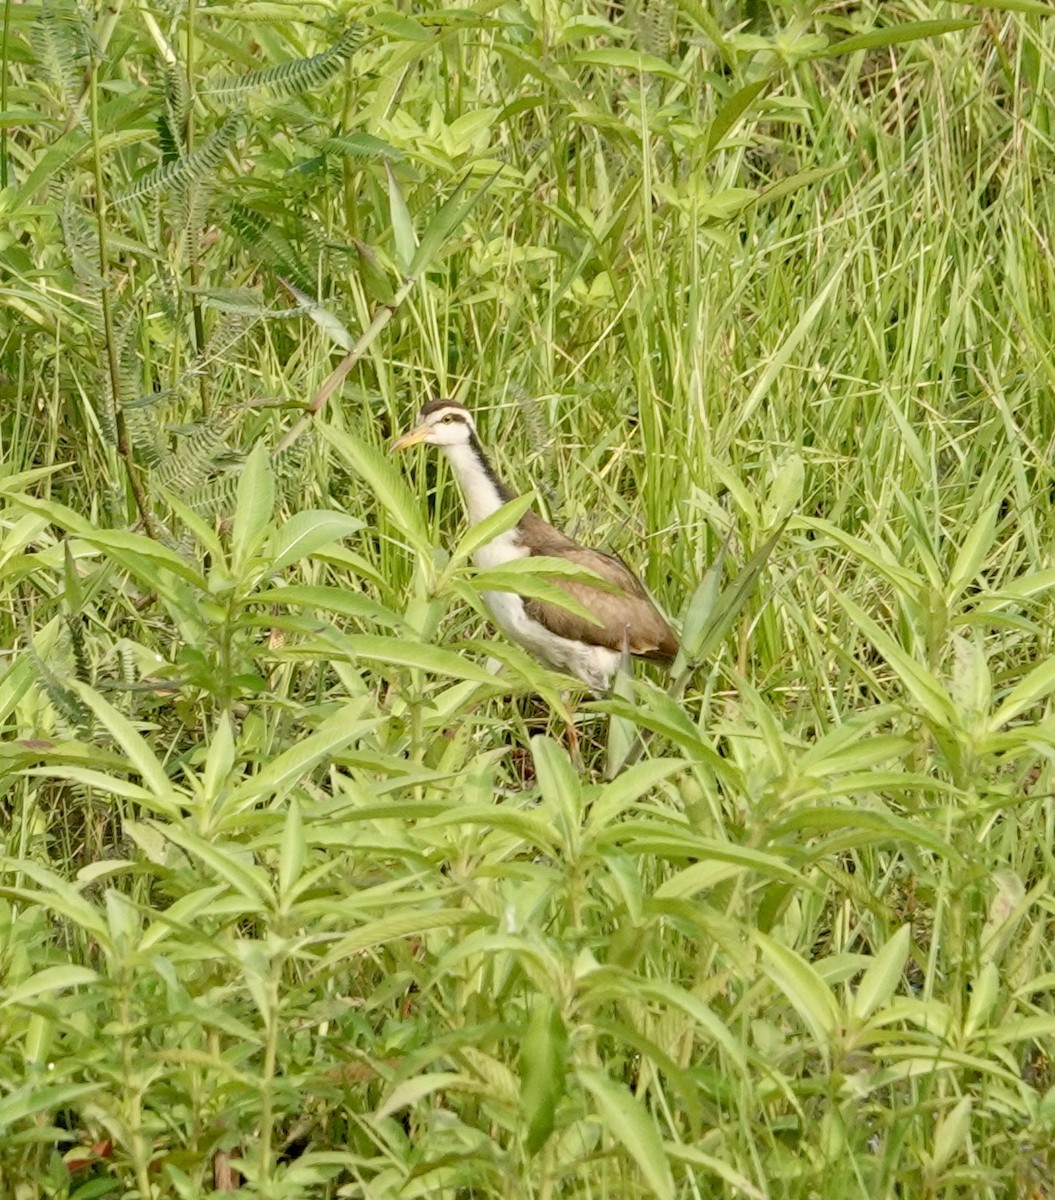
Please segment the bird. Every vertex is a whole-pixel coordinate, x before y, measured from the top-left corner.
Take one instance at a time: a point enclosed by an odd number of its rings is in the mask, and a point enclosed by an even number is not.
[[[552,603],[507,592],[483,591],[482,596],[497,625],[508,637],[550,668],[571,674],[596,693],[608,693],[613,676],[627,654],[669,665],[678,653],[678,638],[637,577],[617,556],[581,545],[529,509],[514,527],[479,548],[472,557],[479,569],[492,569],[531,555],[559,558],[590,570],[615,589],[611,591],[576,580],[555,577],[551,580],[597,619],[592,621]],[[479,524],[517,496],[497,475],[479,439],[473,416],[463,404],[451,399],[435,399],[422,406],[416,426],[393,442],[393,453],[420,444],[438,447],[448,459],[464,501],[470,526]]]

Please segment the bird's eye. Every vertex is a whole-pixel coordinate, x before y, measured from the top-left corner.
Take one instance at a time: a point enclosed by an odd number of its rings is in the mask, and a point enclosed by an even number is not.
[[[446,424],[455,423],[456,417],[452,414],[447,414],[442,417],[442,423]]]

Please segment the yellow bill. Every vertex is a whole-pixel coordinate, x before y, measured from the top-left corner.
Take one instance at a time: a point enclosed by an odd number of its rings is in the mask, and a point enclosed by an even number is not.
[[[414,428],[400,437],[392,444],[391,449],[392,453],[398,452],[423,442],[429,431],[429,426],[423,424]]]

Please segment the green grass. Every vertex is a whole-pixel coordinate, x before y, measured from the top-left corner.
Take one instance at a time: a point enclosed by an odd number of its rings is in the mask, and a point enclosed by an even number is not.
[[[274,1198],[978,1197],[1050,1197],[1055,1155],[1053,898],[1055,815],[1053,272],[1055,27],[1042,3],[516,4],[463,6],[115,6],[86,31],[73,4],[4,5],[0,136],[0,721],[0,1193],[17,1198],[201,1197],[227,1186]],[[564,681],[497,637],[477,596],[458,499],[445,466],[420,453],[392,462],[385,447],[430,395],[469,403],[503,474],[574,535],[624,554],[686,631],[691,669],[670,680],[649,668],[602,703],[576,697],[584,770],[564,750]],[[352,346],[357,360],[313,416],[304,412]],[[641,760],[613,774],[637,730],[646,738]]]

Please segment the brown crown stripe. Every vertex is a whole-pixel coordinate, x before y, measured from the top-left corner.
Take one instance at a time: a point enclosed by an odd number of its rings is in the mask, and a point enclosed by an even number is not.
[[[468,415],[468,409],[455,400],[444,398],[429,401],[421,408],[419,416],[423,419],[440,410],[445,409],[453,410],[453,413],[461,417]]]

